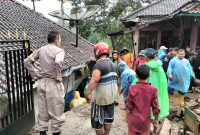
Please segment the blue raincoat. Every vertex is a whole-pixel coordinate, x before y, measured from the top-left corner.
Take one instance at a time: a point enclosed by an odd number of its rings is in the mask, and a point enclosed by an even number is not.
[[[127,64],[123,61],[121,61],[118,66],[118,70],[121,75],[121,77],[122,89],[125,102],[127,102],[128,98],[128,92],[129,88],[133,81],[136,76],[135,72],[133,71],[135,70],[130,69]]]
[[[176,90],[180,91],[184,93],[187,93],[190,85],[191,78],[195,76],[193,72],[192,68],[189,61],[187,59],[183,58],[184,59],[180,59],[177,57],[175,57],[170,61],[167,72],[168,77],[173,76],[173,80],[171,81],[170,79],[168,82],[168,86]]]
[[[163,61],[166,55],[166,52],[164,50],[160,49],[159,48],[158,53],[157,59],[161,61],[163,64]]]

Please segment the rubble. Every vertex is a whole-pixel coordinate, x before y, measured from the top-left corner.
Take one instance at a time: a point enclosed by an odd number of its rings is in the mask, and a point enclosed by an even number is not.
[[[184,120],[185,108],[178,107],[180,106],[175,102],[173,101],[176,101],[177,95],[176,93],[171,99],[170,104],[170,116],[169,114],[168,118],[170,121],[172,126],[171,127],[170,131],[170,135],[183,135],[184,131]],[[186,96],[184,100],[185,100],[185,106],[190,108],[195,106],[199,106],[198,105],[200,101],[200,97],[199,93],[193,91],[193,93],[190,93],[186,94]],[[193,135],[194,133],[190,132],[192,131],[187,131],[186,134],[189,135]],[[199,88],[195,88],[197,87],[193,88],[194,89],[198,89],[199,92]],[[199,110],[196,110],[196,112],[199,112]],[[197,135],[196,133],[195,135]]]
[[[170,121],[166,118],[165,118],[162,124],[162,127],[159,133],[157,134],[164,135],[170,135],[170,131],[171,127]]]

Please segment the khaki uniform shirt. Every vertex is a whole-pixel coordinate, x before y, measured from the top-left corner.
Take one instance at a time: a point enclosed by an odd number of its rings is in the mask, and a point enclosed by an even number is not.
[[[49,44],[40,48],[36,51],[33,54],[31,58],[29,58],[25,59],[24,64],[27,69],[33,78],[34,78],[40,75],[45,78],[52,78],[61,77],[62,61],[63,63],[65,53],[64,52],[62,49],[52,44]],[[32,63],[33,63],[38,60],[39,60],[41,70],[38,73],[38,70],[34,67]]]

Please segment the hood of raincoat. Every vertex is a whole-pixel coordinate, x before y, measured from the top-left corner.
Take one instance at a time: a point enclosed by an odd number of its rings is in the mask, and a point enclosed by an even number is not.
[[[159,60],[151,60],[145,63],[152,71],[158,71],[162,64]]]
[[[118,70],[120,74],[127,68],[129,68],[127,64],[123,61],[120,61],[119,65],[118,66]]]

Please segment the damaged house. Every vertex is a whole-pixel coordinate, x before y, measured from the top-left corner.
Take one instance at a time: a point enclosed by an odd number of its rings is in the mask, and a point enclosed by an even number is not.
[[[124,34],[131,33],[133,36],[133,40],[134,50],[137,55],[139,50],[151,47],[157,49],[162,45],[164,45],[169,48],[170,47],[174,47],[176,46],[181,48],[185,48],[186,46],[190,46],[194,50],[200,46],[200,32],[199,28],[200,24],[200,0],[159,0],[155,2],[134,12],[122,19],[122,23],[123,23],[125,27],[123,31],[115,32],[108,35],[112,38],[113,47],[117,42],[117,37]]]

